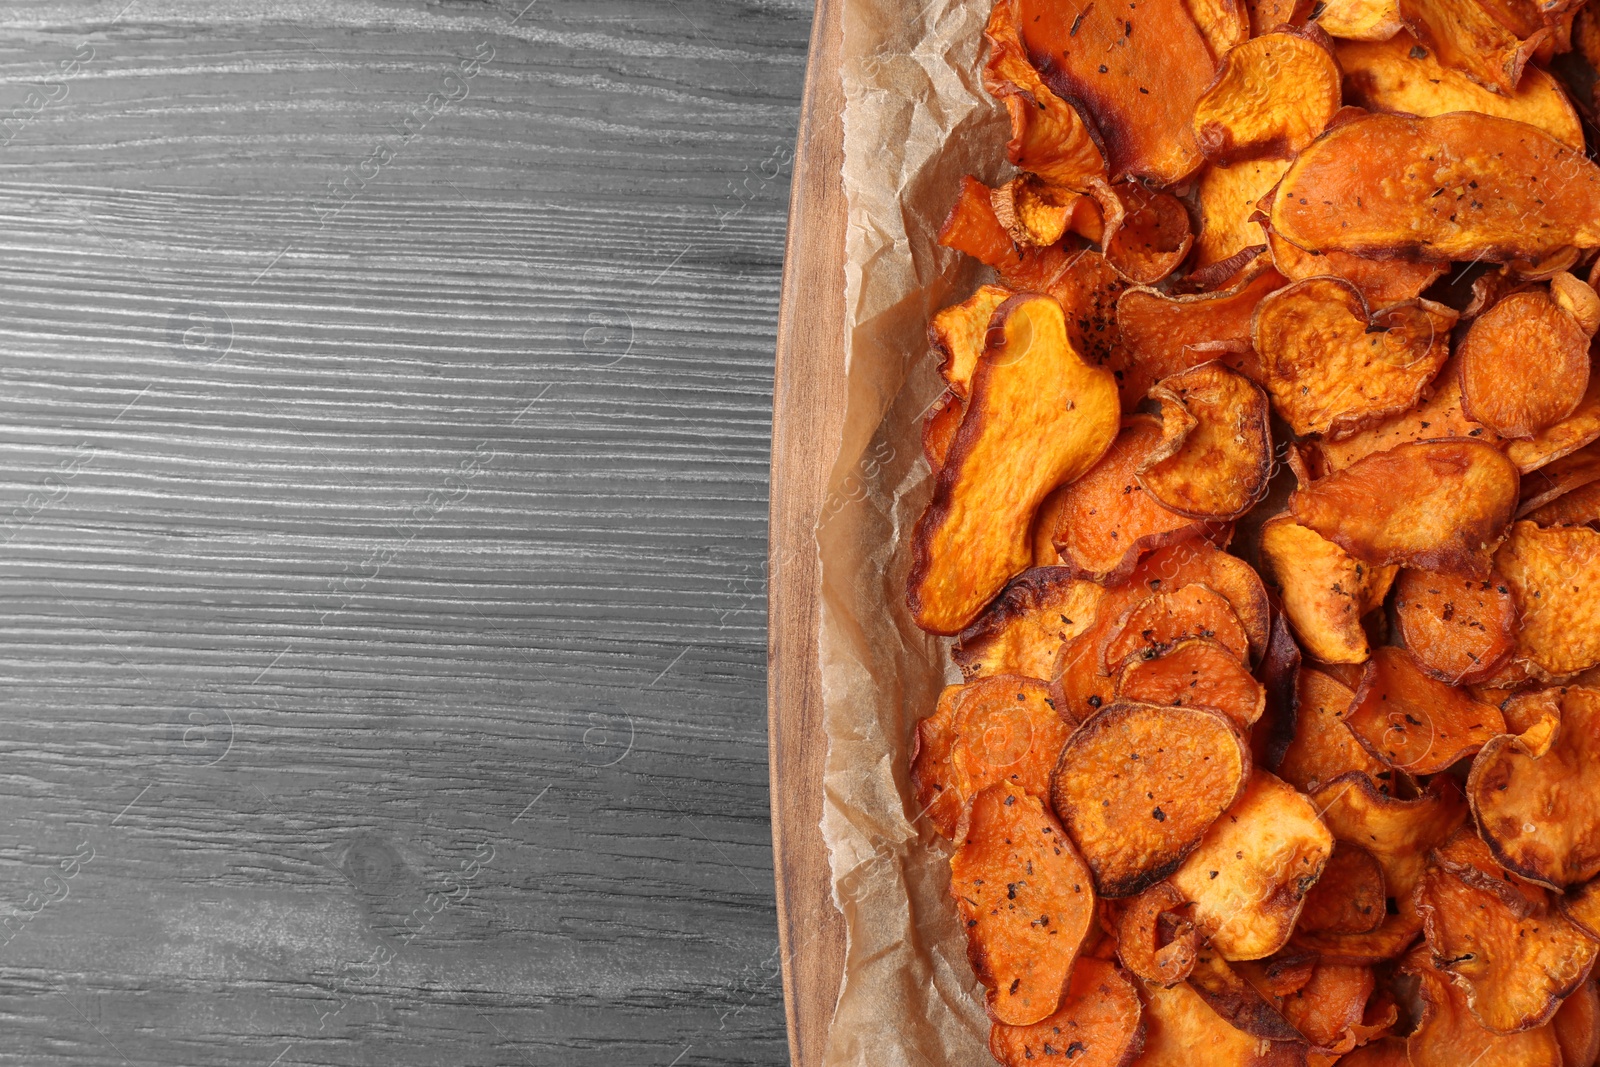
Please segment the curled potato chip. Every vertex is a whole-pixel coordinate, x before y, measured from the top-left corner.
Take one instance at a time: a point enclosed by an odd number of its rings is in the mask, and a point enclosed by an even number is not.
[[[1013,580],[972,625],[963,630],[950,655],[967,679],[1005,673],[1047,680],[1053,677],[1053,669],[1062,645],[1087,629],[1094,620],[1098,605],[1105,592],[1103,587],[1073,577],[1066,568],[1032,568]]]
[[[970,624],[993,596],[1031,561],[1030,529],[1034,513],[1050,489],[1087,471],[1105,452],[1116,432],[1117,404],[1112,376],[1087,365],[1069,345],[1060,306],[1050,297],[1030,295],[1012,298],[996,310],[989,342],[973,379],[967,410],[946,462],[937,475],[932,499],[916,527],[907,600],[918,625],[931,632],[953,634]]]
[[[1098,218],[1098,211],[1092,207],[1092,201],[1085,194],[1059,190],[1035,177],[1024,175],[990,190],[991,205],[998,221],[1017,245],[1049,246],[1061,241],[1074,221],[1078,211],[1086,204],[1094,218]]]
[[[1237,1029],[1261,1041],[1303,1043],[1303,1038],[1285,1019],[1274,1001],[1241,973],[1243,968],[1235,969],[1221,954],[1203,949],[1198,955],[1195,968],[1187,983],[1215,1011]]]
[[[1600,244],[1600,168],[1544,132],[1515,120],[1470,113],[1455,113],[1427,118],[1374,114],[1337,126],[1301,152],[1281,181],[1271,209],[1270,226],[1300,248],[1385,256],[1415,255],[1436,260],[1504,260],[1541,257],[1563,247],[1593,248]]]
[[[1206,830],[1242,793],[1250,770],[1249,749],[1237,727],[1222,713],[1200,708],[1128,704],[1111,704],[1083,723],[1063,747],[1052,785],[1053,806],[1095,874],[1097,890],[1105,897],[1133,896],[1169,875],[1200,842]]]
[[[1327,663],[1358,663],[1366,661],[1369,646],[1360,619],[1386,592],[1395,572],[1391,567],[1373,567],[1354,558],[1336,544],[1288,516],[1277,516],[1263,525],[1260,532],[1260,556],[1263,569],[1280,588],[1284,609],[1298,638],[1312,656]]]
[[[1592,444],[1551,462],[1525,476],[1522,481],[1518,517],[1522,517],[1575,490],[1600,480],[1600,448]]]
[[[1122,669],[1116,685],[1116,696],[1119,701],[1175,706],[1200,706],[1223,712],[1242,729],[1247,729],[1261,717],[1265,708],[1265,692],[1234,652],[1214,640],[1201,638],[1182,641],[1155,658],[1134,658]]]
[[[1377,985],[1371,968],[1361,964],[1318,963],[1306,984],[1284,998],[1281,1009],[1286,1019],[1317,1049],[1325,1054],[1340,1055],[1353,1049],[1361,1038],[1368,1001]]]
[[[1600,480],[1567,492],[1529,512],[1525,517],[1542,527],[1561,526],[1581,526],[1600,527]]]
[[[1555,304],[1572,317],[1586,336],[1593,337],[1600,328],[1600,296],[1590,284],[1565,271],[1550,276],[1550,295]]]
[[[1253,761],[1255,765],[1276,772],[1283,761],[1296,732],[1296,687],[1304,658],[1294,638],[1286,615],[1280,610],[1274,613],[1268,647],[1257,667],[1263,694],[1265,722],[1251,734]]]
[[[1203,585],[1195,583],[1174,589],[1153,594],[1130,607],[1107,633],[1100,652],[1100,666],[1105,673],[1118,672],[1130,661],[1151,659],[1164,654],[1179,643],[1194,638],[1211,638],[1242,661],[1249,656],[1248,636],[1227,598]]]
[[[1377,41],[1387,40],[1402,30],[1404,25],[1400,17],[1397,0],[1330,0],[1317,20],[1317,25],[1331,37],[1350,40]]]
[[[1408,29],[1424,45],[1431,46],[1441,64],[1460,70],[1482,84],[1507,94],[1514,93],[1521,79],[1524,67],[1550,33],[1533,11],[1534,18],[1518,18],[1517,4],[1492,5],[1471,0],[1399,0],[1400,13]]]
[[[1265,771],[1255,770],[1243,796],[1214,824],[1169,881],[1195,905],[1190,919],[1224,959],[1259,959],[1272,954],[1288,942],[1308,889],[1316,883],[1333,847],[1332,835],[1318,818],[1310,801],[1290,785]]]
[[[1187,978],[1194,968],[1201,935],[1182,913],[1188,911],[1188,901],[1169,883],[1161,881],[1131,900],[1120,916],[1117,929],[1118,954],[1125,967],[1141,980],[1164,987],[1170,987]],[[1171,918],[1173,930],[1170,938],[1163,936],[1163,918]]]
[[[1573,413],[1587,389],[1590,369],[1589,339],[1572,316],[1558,307],[1546,292],[1535,288],[1509,294],[1472,322],[1460,350],[1464,409],[1467,415],[1507,438],[1530,437]],[[1536,361],[1525,359],[1530,350],[1540,353]]]
[[[1122,596],[1146,596],[1198,583],[1225,597],[1244,628],[1249,644],[1249,661],[1258,660],[1266,648],[1270,631],[1270,605],[1261,579],[1249,565],[1205,540],[1195,539],[1174,544],[1151,553],[1132,571],[1127,588],[1135,591]]]
[[[1589,386],[1578,406],[1571,414],[1527,440],[1511,441],[1507,448],[1507,455],[1522,473],[1536,470],[1581,448],[1600,438],[1600,375],[1593,374],[1591,369]]]
[[[1417,666],[1426,673],[1455,685],[1476,683],[1493,674],[1515,649],[1516,605],[1509,588],[1493,573],[1483,580],[1436,572],[1403,568],[1397,580],[1394,615],[1401,640]]]
[[[1028,58],[1019,35],[1015,0],[996,0],[985,33],[991,47],[984,71],[985,89],[1005,103],[1011,124],[1011,138],[1007,146],[1007,157],[1013,164],[1051,184],[1071,189],[1085,189],[1105,177],[1105,162],[1097,142],[1077,109],[1047,88]]]
[[[1225,521],[1241,516],[1265,494],[1272,469],[1273,452],[1267,398],[1252,381],[1212,361],[1164,379],[1150,393],[1162,406],[1164,428],[1171,420],[1192,424],[1173,450],[1158,459],[1154,453],[1139,472],[1139,483],[1168,509],[1189,517]]]
[[[1046,796],[1055,761],[1073,727],[1057,714],[1046,682],[1013,676],[997,676],[971,683],[955,703],[950,752],[953,785],[963,797],[971,797],[991,785],[1004,781],[1034,796]]]
[[[1545,1067],[1562,1067],[1560,1048],[1552,1028],[1544,1027],[1509,1035],[1497,1035],[1483,1028],[1468,1008],[1465,993],[1432,965],[1425,945],[1407,956],[1402,970],[1418,977],[1422,1014],[1418,1028],[1406,1039],[1410,1067]]]
[[[1350,283],[1361,293],[1368,306],[1381,308],[1415,299],[1443,274],[1446,264],[1425,260],[1386,260],[1372,259],[1340,251],[1312,252],[1301,249],[1269,231],[1265,231],[1277,271],[1294,282],[1319,277],[1334,277]]]
[[[1131,1062],[1142,1044],[1141,1003],[1134,985],[1112,962],[1083,957],[1074,966],[1070,983],[1057,1012],[1029,1026],[1014,1026],[997,1022],[992,1025],[989,1046],[992,1056],[1006,1067],[1026,1067],[1063,1056],[1076,1067],[1123,1067]]]
[[[1537,756],[1522,737],[1510,735],[1495,738],[1479,753],[1468,779],[1467,793],[1482,836],[1497,861],[1509,871],[1553,890],[1588,881],[1600,873],[1600,793],[1592,770],[1600,750],[1600,690],[1572,686],[1561,698],[1560,722],[1553,745]]]
[[[1215,162],[1230,163],[1261,157],[1290,158],[1318,136],[1339,109],[1341,101],[1341,74],[1331,53],[1309,35],[1273,31],[1240,44],[1225,55],[1210,86],[1197,101],[1193,122],[1194,138],[1202,153]]]
[[[1256,308],[1252,332],[1265,383],[1280,414],[1298,434],[1322,433],[1341,438],[1412,406],[1449,357],[1449,335],[1456,317],[1454,311],[1429,301],[1401,304],[1370,314],[1358,287],[1342,279],[1323,277],[1297,282],[1264,298]]]
[[[1401,564],[1425,569],[1482,574],[1489,570],[1489,557],[1515,511],[1519,488],[1517,469],[1495,448],[1466,438],[1404,444],[1360,460],[1349,467],[1295,490],[1289,506],[1297,521],[1335,543],[1357,559],[1374,566]]]
[[[1458,689],[1423,672],[1403,649],[1384,647],[1373,651],[1345,724],[1372,755],[1398,770],[1424,775],[1436,773],[1476,751],[1492,738],[1505,732],[1505,722],[1497,707],[1474,700],[1464,689]]]
[[[1306,1045],[1288,1041],[1265,1041],[1244,1032],[1216,1012],[1186,981],[1169,988],[1147,985],[1141,990],[1145,1005],[1146,1036],[1143,1053],[1137,1061],[1138,1067],[1194,1067],[1197,1063],[1230,1067],[1305,1067]]]
[[[1009,784],[999,784],[986,789],[973,798],[961,831],[962,842],[951,858],[951,892],[967,935],[969,960],[978,979],[989,989],[987,1008],[993,1020],[1016,1026],[1034,1024],[1054,1013],[1060,1005],[1074,962],[1093,921],[1095,898],[1087,868],[1056,821],[1038,799]]]
[[[1194,240],[1187,211],[1182,202],[1169,193],[1154,191],[1137,182],[1112,185],[1111,192],[1119,201],[1122,209],[1114,224],[1108,226],[1103,241],[1105,259],[1124,277],[1135,284],[1150,285],[1166,277],[1184,261]]]
[[[1200,175],[1196,196],[1201,229],[1195,240],[1194,267],[1200,268],[1224,262],[1244,250],[1264,246],[1267,242],[1266,232],[1259,222],[1254,220],[1258,201],[1273,188],[1288,166],[1288,160],[1252,160],[1225,167],[1210,163]]]
[[[1302,668],[1298,681],[1296,732],[1276,773],[1303,791],[1313,792],[1326,783],[1349,772],[1359,772],[1368,776],[1383,793],[1392,793],[1393,774],[1385,764],[1373,757],[1344,725],[1343,720],[1355,700],[1355,691],[1325,672],[1312,668]]]
[[[939,372],[956,394],[964,398],[969,394],[971,380],[983,351],[987,332],[994,311],[1014,293],[998,285],[982,285],[967,300],[943,309],[934,315],[929,326],[930,345],[940,360]]]
[[[1554,77],[1539,68],[1528,68],[1514,92],[1508,94],[1487,89],[1462,72],[1440,63],[1430,50],[1420,45],[1409,33],[1401,32],[1386,40],[1340,41],[1335,53],[1344,74],[1344,90],[1348,101],[1374,111],[1430,116],[1461,111],[1476,112],[1511,119],[1539,127],[1561,143],[1580,151],[1585,147],[1579,115]],[[1326,15],[1319,23],[1328,29]]]
[[[1251,36],[1249,12],[1243,0],[1186,0],[1186,7],[1214,56],[1221,56]]]
[[[1559,679],[1600,664],[1600,614],[1595,610],[1600,590],[1600,533],[1581,526],[1543,529],[1530,521],[1515,522],[1510,535],[1495,556],[1495,567],[1512,591],[1521,617],[1514,660],[1545,678]]]
[[[1466,416],[1462,409],[1458,359],[1451,359],[1440,371],[1437,377],[1424,390],[1420,402],[1410,409],[1341,441],[1320,440],[1315,443],[1315,451],[1319,476],[1345,468],[1365,457],[1409,442],[1464,437],[1493,444],[1499,441],[1498,436]]]
[[[1484,842],[1467,826],[1432,851],[1416,895],[1433,961],[1465,992],[1469,1010],[1484,1028],[1503,1035],[1540,1027],[1552,1018],[1562,1001],[1587,978],[1600,944],[1566,920],[1553,906],[1545,889],[1519,884],[1496,864]]]
[[[1594,1067],[1596,1059],[1600,1057],[1600,996],[1594,979],[1590,978],[1562,1002],[1551,1023],[1561,1050],[1563,1067]]]
[[[1371,853],[1357,845],[1341,842],[1336,844],[1318,881],[1307,893],[1297,928],[1308,933],[1341,934],[1361,934],[1377,928],[1386,916],[1386,892],[1381,865]]]

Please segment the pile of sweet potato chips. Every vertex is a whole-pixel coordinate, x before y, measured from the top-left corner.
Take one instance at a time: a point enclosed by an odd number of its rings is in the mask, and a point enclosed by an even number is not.
[[[996,0],[988,26],[983,81],[1011,121],[1005,182],[962,181],[939,240],[992,268],[993,281],[933,316],[929,336],[944,391],[924,420],[932,497],[912,536],[907,601],[918,626],[948,638],[962,678],[917,725],[910,775],[919,821],[950,858],[950,893],[992,1024],[990,1050],[1001,1063],[1084,1067],[1273,1065],[1594,1067],[1600,1049],[1600,662],[1600,376],[1592,375],[1600,317],[1600,168],[1589,159],[1600,92],[1600,0]]]

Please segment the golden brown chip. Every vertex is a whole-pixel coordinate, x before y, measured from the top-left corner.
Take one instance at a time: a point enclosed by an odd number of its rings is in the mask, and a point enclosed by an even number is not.
[[[1518,475],[1514,466],[1496,448],[1466,438],[1405,444],[1360,460],[1349,467],[1295,490],[1289,505],[1297,520],[1369,565],[1401,564],[1425,569],[1487,574],[1489,557],[1511,519],[1518,497]]]
[[[1145,1005],[1146,1036],[1143,1053],[1135,1062],[1138,1067],[1195,1067],[1200,1064],[1219,1067],[1306,1067],[1306,1045],[1287,1041],[1264,1041],[1241,1030],[1217,1013],[1186,981],[1167,989],[1146,984],[1141,991]]]
[[[1473,764],[1466,789],[1481,833],[1498,863],[1517,875],[1555,890],[1584,882],[1600,874],[1600,790],[1593,770],[1600,753],[1600,690],[1572,686],[1562,695],[1560,721],[1553,744],[1537,756],[1524,738],[1507,734],[1488,743]]]
[[[1563,690],[1555,688],[1522,691],[1510,694],[1502,699],[1500,707],[1506,722],[1507,733],[1524,735],[1523,740],[1531,745],[1536,739],[1544,738],[1553,743],[1556,728],[1560,720],[1560,701]],[[1482,692],[1479,697],[1488,703],[1489,693]]]
[[[1362,1038],[1367,1005],[1377,983],[1370,967],[1358,964],[1317,963],[1307,984],[1284,998],[1281,1008],[1285,1018],[1318,1050],[1326,1054],[1339,1055],[1352,1050]]]
[[[1290,158],[1317,137],[1339,109],[1341,100],[1341,74],[1329,51],[1308,35],[1286,32],[1272,32],[1240,44],[1224,56],[1214,80],[1197,102],[1193,120],[1194,139],[1208,159],[1226,164],[1262,157]]]
[[[1600,664],[1600,571],[1600,533],[1585,527],[1557,527],[1546,530],[1526,520],[1513,524],[1510,536],[1495,555],[1495,569],[1502,575],[1516,600],[1521,620],[1514,660],[1545,678],[1560,679]]]
[[[1564,270],[1549,277],[1550,295],[1555,304],[1572,317],[1586,336],[1593,337],[1600,328],[1600,296],[1590,284]]]
[[[1364,457],[1415,441],[1465,437],[1491,444],[1499,441],[1498,436],[1466,416],[1462,409],[1458,359],[1451,359],[1440,371],[1437,377],[1424,390],[1422,399],[1415,407],[1341,441],[1319,440],[1316,444],[1317,474],[1324,475],[1343,469]]]
[[[1107,631],[1100,653],[1100,667],[1104,673],[1118,673],[1129,661],[1153,658],[1164,654],[1179,643],[1194,638],[1211,638],[1242,661],[1250,655],[1248,638],[1228,599],[1200,583],[1154,594],[1141,600],[1125,611],[1114,627]]]
[[[1365,933],[1377,928],[1386,916],[1386,892],[1381,865],[1371,853],[1357,845],[1340,842],[1335,847],[1317,883],[1307,893],[1297,928],[1306,933],[1345,934]]]
[[[1462,111],[1476,112],[1521,121],[1540,128],[1560,142],[1581,151],[1585,143],[1578,114],[1555,78],[1539,68],[1528,68],[1513,94],[1489,90],[1461,72],[1441,64],[1430,50],[1420,45],[1409,33],[1401,32],[1386,40],[1340,41],[1335,52],[1344,74],[1344,90],[1347,100],[1373,111],[1429,116]],[[1318,23],[1330,32],[1325,15]]]
[[[1087,868],[1055,819],[1037,799],[1008,784],[998,784],[974,796],[961,830],[962,843],[951,858],[951,892],[967,935],[969,960],[978,979],[989,988],[987,1007],[992,1020],[1013,1025],[1030,1025],[1054,1013],[1061,1002],[1076,957],[1093,920],[1095,899]]]
[[[1416,255],[1437,260],[1504,260],[1542,257],[1568,245],[1585,249],[1600,246],[1600,168],[1544,132],[1514,120],[1470,113],[1455,113],[1428,118],[1374,114],[1339,125],[1301,152],[1278,187],[1269,224],[1279,235],[1302,248],[1384,256]]]
[[[1062,240],[1072,222],[1078,206],[1088,199],[1084,194],[1057,189],[1034,176],[1021,176],[990,190],[991,205],[998,221],[1017,245],[1051,246]]]
[[[970,798],[986,787],[1003,781],[1035,796],[1046,796],[1056,760],[1073,727],[1057,714],[1046,682],[1014,676],[994,676],[970,683],[956,700],[950,751],[951,782],[961,796]]]
[[[1317,25],[1332,37],[1342,39],[1384,41],[1402,30],[1403,23],[1400,17],[1397,0],[1329,0],[1317,21]]]
[[[1207,831],[1201,843],[1171,877],[1171,883],[1195,905],[1190,917],[1215,951],[1228,960],[1261,959],[1286,945],[1298,918],[1306,891],[1316,882],[1333,847],[1333,836],[1318,818],[1310,801],[1286,782],[1260,769],[1254,771],[1244,795]]]
[[[1590,369],[1589,340],[1574,318],[1556,305],[1547,292],[1528,288],[1505,297],[1472,323],[1460,348],[1464,413],[1506,438],[1530,437],[1572,414],[1587,389]],[[1526,358],[1529,351],[1540,353],[1536,361]]]
[[[1346,436],[1412,406],[1449,357],[1449,336],[1456,317],[1454,311],[1427,300],[1400,304],[1370,315],[1365,300],[1355,285],[1338,278],[1324,277],[1297,282],[1262,299],[1255,312],[1253,336],[1265,383],[1280,414],[1298,434],[1322,433],[1336,438]]]
[[[1118,954],[1124,965],[1140,980],[1169,988],[1187,978],[1194,968],[1200,940],[1200,934],[1184,915],[1189,903],[1170,883],[1162,882],[1151,887],[1129,902],[1119,918],[1117,929]],[[1165,920],[1171,919],[1171,937],[1164,936]]]
[[[1265,494],[1274,462],[1267,398],[1253,382],[1215,362],[1205,363],[1163,380],[1150,393],[1161,404],[1164,428],[1174,422],[1190,424],[1175,448],[1166,455],[1152,454],[1138,474],[1141,485],[1168,509],[1192,518],[1226,521],[1244,514]]]
[[[1260,554],[1263,570],[1280,588],[1284,609],[1299,640],[1312,656],[1327,663],[1360,663],[1366,660],[1369,646],[1360,619],[1387,590],[1395,572],[1395,567],[1372,567],[1352,557],[1340,547],[1286,515],[1270,519],[1260,530]]]
[[[1193,242],[1188,213],[1182,202],[1169,193],[1153,191],[1138,183],[1130,182],[1111,186],[1111,193],[1120,201],[1121,211],[1113,224],[1108,226],[1103,243],[1106,261],[1124,277],[1134,284],[1149,285],[1164,279],[1183,262]]]
[[[938,473],[931,502],[916,527],[907,599],[918,625],[931,632],[953,634],[970,624],[994,595],[1032,560],[1030,533],[1034,512],[1050,489],[1075,478],[1095,464],[1115,436],[1118,411],[1112,376],[1083,362],[1067,341],[1060,305],[1049,297],[1026,295],[1013,298],[996,310],[989,342],[973,379],[967,411],[945,464]]]
[[[940,360],[939,372],[956,394],[964,398],[969,394],[971,380],[984,349],[986,336],[994,311],[1014,293],[998,285],[982,285],[966,301],[943,309],[934,315],[929,326],[930,345]]]
[[[1096,609],[1105,591],[1101,586],[1074,578],[1065,567],[1032,568],[1013,580],[972,625],[964,629],[950,654],[967,679],[1005,673],[1047,680],[1053,677],[1053,670],[1062,645],[1088,628],[1095,618]]]
[[[1546,889],[1517,883],[1497,865],[1484,843],[1469,827],[1465,827],[1430,853],[1426,872],[1417,890],[1417,903],[1434,963],[1464,991],[1470,1011],[1484,1028],[1505,1035],[1539,1027],[1551,1019],[1562,1001],[1586,979],[1600,945],[1566,920],[1553,906]]]
[[[1128,704],[1111,704],[1083,723],[1063,748],[1052,785],[1053,806],[1095,874],[1097,890],[1106,897],[1132,896],[1166,877],[1196,848],[1208,827],[1242,794],[1250,769],[1249,749],[1241,733],[1223,713],[1197,708]]]
[[[1244,250],[1264,246],[1268,241],[1261,223],[1252,219],[1257,209],[1257,202],[1273,188],[1288,166],[1288,160],[1252,160],[1225,167],[1209,163],[1200,176],[1196,195],[1201,229],[1195,241],[1194,268],[1200,268],[1223,262]]]
[[[1528,513],[1525,517],[1543,527],[1560,526],[1600,526],[1600,480],[1562,494],[1558,497]]]
[[[1551,1023],[1561,1050],[1563,1067],[1594,1067],[1596,1059],[1600,1057],[1600,992],[1597,993],[1595,980],[1591,978],[1563,1001]]]
[[[1433,966],[1426,946],[1421,946],[1405,958],[1404,971],[1419,978],[1419,996],[1423,1006],[1419,1026],[1406,1041],[1410,1067],[1562,1067],[1560,1048],[1552,1028],[1543,1027],[1511,1035],[1497,1035],[1483,1028],[1469,1010],[1464,992]]]
[[[1515,648],[1516,606],[1509,587],[1493,572],[1483,580],[1424,570],[1402,569],[1397,582],[1394,615],[1400,638],[1418,667],[1434,677],[1454,685],[1473,684],[1491,676],[1505,661]]]
[[[1196,965],[1187,983],[1210,1007],[1237,1029],[1261,1041],[1304,1043],[1303,1038],[1286,1020],[1269,994],[1245,977],[1244,967],[1234,968],[1221,954],[1203,949],[1197,956]]]
[[[1600,480],[1600,447],[1592,444],[1551,462],[1524,476],[1521,485],[1521,496],[1518,512],[1519,519],[1571,492]]]
[[[1006,1067],[1029,1067],[1063,1057],[1075,1067],[1126,1067],[1137,1053],[1142,1043],[1141,1003],[1133,983],[1111,962],[1085,957],[1076,963],[1060,1008],[1050,1016],[1029,1026],[1014,1026],[997,1022],[992,1024],[989,1047],[994,1058]]]
[[[1528,440],[1512,441],[1507,448],[1507,455],[1523,474],[1536,470],[1581,448],[1600,438],[1600,376],[1592,373],[1592,362],[1589,386],[1583,398],[1573,413]]]
[[[1521,79],[1524,67],[1550,33],[1531,4],[1526,6],[1530,17],[1523,17],[1516,3],[1481,3],[1476,0],[1399,0],[1399,9],[1406,26],[1423,45],[1432,47],[1440,63],[1461,71],[1482,84],[1504,93],[1514,93]]]
[[[1362,294],[1368,306],[1381,308],[1415,299],[1441,276],[1447,265],[1425,260],[1377,260],[1338,251],[1310,252],[1299,248],[1270,231],[1266,231],[1274,263],[1278,272],[1293,281],[1329,276],[1349,282]]]
[[[1201,638],[1182,641],[1153,659],[1136,657],[1123,668],[1117,681],[1116,696],[1119,701],[1176,706],[1201,706],[1223,712],[1242,729],[1247,729],[1259,719],[1265,710],[1265,692],[1234,652],[1215,640]]]
[[[1186,7],[1214,56],[1221,56],[1251,36],[1249,13],[1243,0],[1186,0]]]
[[[1423,775],[1436,773],[1479,750],[1488,740],[1505,732],[1504,718],[1496,707],[1474,700],[1470,694],[1424,673],[1404,650],[1386,646],[1373,651],[1351,709],[1345,716],[1345,724],[1372,755],[1398,770]]]
[[[1048,89],[1027,56],[1020,39],[1014,0],[995,0],[985,34],[989,41],[989,57],[984,69],[985,89],[1005,103],[1011,123],[1011,138],[1006,148],[1010,162],[1054,185],[1070,189],[1086,189],[1105,177],[1105,162],[1097,142],[1077,109]]]
[[[1326,783],[1349,772],[1360,772],[1371,778],[1382,793],[1392,793],[1393,772],[1363,748],[1343,722],[1355,698],[1355,691],[1323,671],[1307,667],[1299,671],[1295,736],[1277,770],[1279,775],[1304,791],[1313,792]]]

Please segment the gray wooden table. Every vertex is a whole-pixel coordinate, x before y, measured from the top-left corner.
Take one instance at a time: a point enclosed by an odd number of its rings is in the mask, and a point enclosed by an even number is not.
[[[765,532],[773,335],[790,162],[811,6],[801,0],[10,0],[0,10],[0,1018],[0,1062],[55,1065],[770,1064],[786,1061],[771,878],[764,710]]]

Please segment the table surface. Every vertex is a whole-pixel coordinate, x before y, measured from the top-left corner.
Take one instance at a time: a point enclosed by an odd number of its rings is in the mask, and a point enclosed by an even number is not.
[[[0,696],[0,1061],[44,1065],[691,1065],[786,1063],[768,821],[764,616],[772,355],[790,168],[811,12],[807,0],[7,0],[0,19]]]

